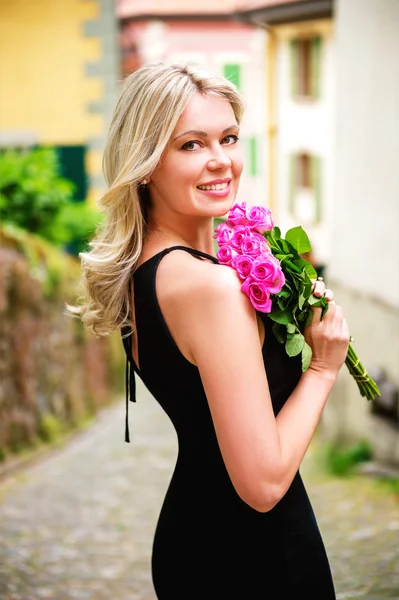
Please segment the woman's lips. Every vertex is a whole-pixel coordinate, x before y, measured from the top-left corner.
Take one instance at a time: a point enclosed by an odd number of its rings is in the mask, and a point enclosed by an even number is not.
[[[225,197],[229,195],[230,191],[230,181],[225,188],[220,190],[211,190],[213,189],[207,190],[201,189],[197,187],[197,188],[200,192],[213,197]]]

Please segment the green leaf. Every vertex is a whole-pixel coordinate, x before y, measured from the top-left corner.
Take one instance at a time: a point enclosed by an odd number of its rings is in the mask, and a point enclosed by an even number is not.
[[[323,300],[325,300],[325,302],[322,309],[321,319],[323,319],[328,310],[329,306],[328,307],[328,302],[327,302],[324,297]]]
[[[290,254],[291,256],[291,249],[288,243],[282,238],[278,240],[278,244],[279,246],[285,254],[286,255]]]
[[[319,298],[313,295],[311,295],[310,297],[309,295],[308,301],[309,305],[313,306],[314,307],[318,307],[323,306],[323,302],[324,298]]]
[[[302,372],[305,372],[308,368],[310,364],[312,356],[312,351],[309,345],[305,342],[305,343],[302,350]]]
[[[306,298],[303,294],[302,292],[301,292],[298,299],[298,305],[300,310],[302,310],[304,304],[306,300]]]
[[[278,323],[286,325],[292,321],[292,312],[287,310],[282,311],[280,310],[272,310],[272,312],[268,314],[269,318],[274,321]]]
[[[304,346],[305,342],[304,336],[300,333],[293,336],[292,339],[288,339],[285,345],[285,347],[287,354],[291,357],[300,354]]]
[[[281,238],[281,231],[279,227],[275,226],[272,230],[272,233],[273,235],[276,239]]]
[[[285,343],[286,338],[285,337],[285,332],[284,327],[277,323],[273,323],[272,330],[278,342],[282,344]]]
[[[275,296],[277,297],[281,297],[286,299],[291,297],[291,293],[288,288],[287,290],[285,285],[280,292]]]
[[[277,297],[277,303],[280,310],[283,311],[287,308],[288,300],[283,298],[284,297]]]
[[[298,268],[305,272],[307,276],[311,279],[316,279],[317,277],[317,273],[312,264],[304,259],[300,258],[296,258],[293,262]]]
[[[303,285],[303,281],[302,278],[295,273],[291,273],[292,277],[292,282],[293,284],[295,297],[299,294],[299,290],[302,283]]]
[[[311,295],[312,291],[312,284],[309,278],[302,284],[300,293],[303,294],[304,297],[307,298]]]
[[[305,324],[305,328],[311,324],[313,319],[313,316],[314,314],[312,310],[309,310],[309,311],[306,318]]]
[[[297,251],[300,254],[311,251],[311,245],[308,237],[306,233],[300,225],[291,229],[287,231],[285,238]]]
[[[287,332],[291,334],[291,333],[295,333],[296,332],[296,328],[294,324],[292,323],[288,323],[287,326]]]

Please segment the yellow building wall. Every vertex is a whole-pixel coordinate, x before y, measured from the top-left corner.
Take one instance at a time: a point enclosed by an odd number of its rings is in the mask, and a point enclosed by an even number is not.
[[[98,59],[101,51],[100,40],[84,37],[83,22],[87,19],[96,18],[98,9],[96,1],[84,2],[76,0],[0,0],[0,127],[2,131],[28,131],[36,134],[38,142],[44,144],[83,144],[91,136],[101,132],[103,126],[102,117],[95,114],[88,114],[86,104],[101,98],[103,94],[101,80],[85,76],[85,62]]]
[[[304,21],[273,26],[273,29],[277,37],[281,40],[286,40],[296,36],[300,36],[301,34],[312,35],[320,35],[324,37],[328,37],[332,35],[334,31],[334,24],[331,18],[326,19],[317,19],[310,21]]]

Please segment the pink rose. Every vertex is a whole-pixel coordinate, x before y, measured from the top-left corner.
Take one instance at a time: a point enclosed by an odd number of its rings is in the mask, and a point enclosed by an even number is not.
[[[226,265],[230,265],[232,261],[238,254],[230,245],[224,245],[219,248],[219,249],[216,255],[220,263]]]
[[[262,253],[271,253],[271,250],[267,241],[263,235],[254,231],[253,230],[251,235],[256,237],[259,238],[262,250]]]
[[[228,224],[224,222],[225,223],[221,223],[215,228],[215,232],[213,236],[217,241],[217,245],[221,246],[225,244],[228,244],[232,234],[232,227],[228,225]]]
[[[219,233],[226,227],[226,222],[220,222],[214,230],[213,238],[216,238]]]
[[[280,292],[285,283],[285,277],[280,265],[280,261],[274,257],[270,252],[266,254],[262,254],[254,260],[251,272],[251,278],[256,281],[264,283],[269,291],[271,293],[275,294]]]
[[[239,277],[242,279],[244,279],[248,277],[252,269],[252,265],[254,261],[254,257],[249,255],[245,256],[241,255],[237,255],[232,261],[231,266],[235,268]]]
[[[260,234],[255,234],[253,231],[250,236],[245,238],[244,239],[241,245],[241,250],[244,255],[256,256],[256,257],[265,252],[270,251],[269,247],[264,237]]]
[[[262,206],[253,206],[246,210],[246,214],[248,221],[247,225],[252,229],[256,231],[261,234],[267,231],[269,231],[274,228],[274,223],[272,213],[270,209]]]
[[[271,312],[272,308],[272,303],[267,285],[263,282],[259,282],[252,279],[252,277],[248,277],[242,284],[241,289],[249,298],[251,302],[255,309],[261,312],[267,313]]]
[[[246,204],[244,201],[241,205],[237,203],[233,205],[228,214],[227,222],[232,226],[239,225],[246,225],[248,221],[246,213]]]
[[[245,239],[251,237],[251,230],[247,227],[243,225],[238,225],[234,227],[233,226],[232,235],[229,242],[239,254],[242,252],[241,248],[243,243]]]

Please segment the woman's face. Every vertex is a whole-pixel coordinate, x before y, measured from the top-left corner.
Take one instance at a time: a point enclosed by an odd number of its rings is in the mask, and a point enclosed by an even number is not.
[[[153,206],[157,210],[176,213],[187,216],[205,216],[209,217],[222,216],[228,212],[235,199],[242,170],[242,156],[238,138],[239,128],[231,105],[227,99],[197,93],[190,101],[186,109],[180,118],[159,164],[151,176],[150,192]]]

